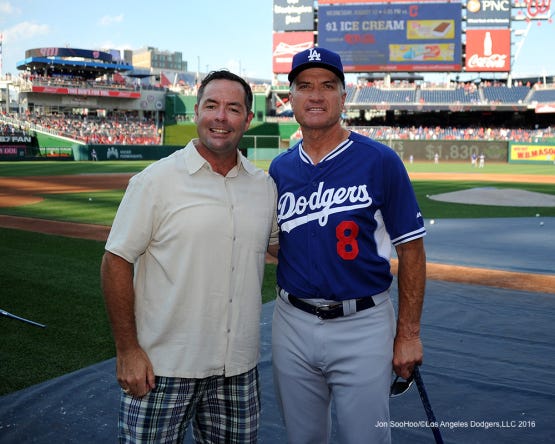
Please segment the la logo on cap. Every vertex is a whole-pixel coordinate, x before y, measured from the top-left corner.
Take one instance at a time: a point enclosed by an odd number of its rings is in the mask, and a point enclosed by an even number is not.
[[[308,58],[308,60],[313,61],[321,61],[321,57],[319,52],[314,48],[313,48],[309,50],[310,52]]]

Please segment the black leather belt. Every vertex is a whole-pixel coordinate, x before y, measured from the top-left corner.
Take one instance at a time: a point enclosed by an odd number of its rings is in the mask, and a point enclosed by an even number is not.
[[[288,299],[291,304],[297,308],[306,312],[314,315],[321,319],[333,319],[344,316],[343,305],[341,302],[331,304],[315,305],[306,302],[302,299],[289,294]],[[356,299],[356,312],[361,311],[376,306],[372,297],[362,298]]]

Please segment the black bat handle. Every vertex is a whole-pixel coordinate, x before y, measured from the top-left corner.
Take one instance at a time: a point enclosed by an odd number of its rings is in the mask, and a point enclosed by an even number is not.
[[[443,444],[443,440],[434,414],[430,403],[427,394],[418,366],[416,366],[413,371],[413,376],[416,383],[421,400],[423,405],[435,439],[436,444]]]

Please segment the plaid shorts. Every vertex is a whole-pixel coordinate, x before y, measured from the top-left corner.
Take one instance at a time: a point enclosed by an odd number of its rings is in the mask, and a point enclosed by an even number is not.
[[[182,443],[189,423],[192,419],[194,440],[200,443],[255,443],[257,440],[260,410],[260,394],[258,368],[255,368],[245,373],[231,377],[217,376],[200,379],[193,379],[162,377],[156,377],[156,388],[142,398],[135,398],[122,392],[118,426],[120,443]]]

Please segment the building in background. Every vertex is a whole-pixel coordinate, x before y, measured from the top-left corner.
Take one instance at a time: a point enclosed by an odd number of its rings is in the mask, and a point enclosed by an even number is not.
[[[132,51],[132,65],[136,68],[145,68],[153,71],[164,71],[187,72],[187,62],[183,60],[182,52],[161,51],[157,48],[152,47],[148,47]]]

